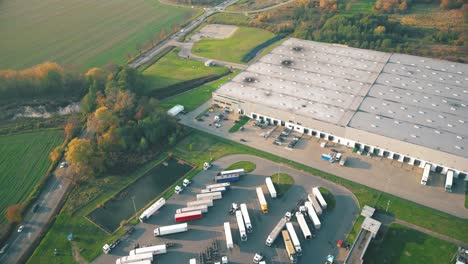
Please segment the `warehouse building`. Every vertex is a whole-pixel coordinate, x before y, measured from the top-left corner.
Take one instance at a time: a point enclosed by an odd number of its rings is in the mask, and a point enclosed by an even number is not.
[[[226,107],[255,119],[262,119],[273,124],[287,127],[296,131],[358,149],[364,153],[370,153],[421,167],[431,163],[431,170],[442,173],[452,170],[456,176],[465,177],[468,170],[468,65],[457,63],[401,54],[395,54],[352,48],[341,45],[322,43],[291,38],[284,42],[213,93],[214,103]]]

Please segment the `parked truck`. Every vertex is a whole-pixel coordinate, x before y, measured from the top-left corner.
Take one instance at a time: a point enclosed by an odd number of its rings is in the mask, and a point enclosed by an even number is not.
[[[247,235],[246,231],[242,214],[242,212],[238,210],[237,212],[236,210],[236,218],[239,230],[240,236],[241,241],[247,241]]]
[[[318,187],[314,187],[313,189],[312,187],[312,192],[315,197],[321,206],[323,210],[327,209],[327,204],[325,200],[320,192],[320,191]]]
[[[222,193],[220,192],[214,192],[210,193],[198,194],[196,196],[197,200],[201,200],[208,199],[213,200],[222,199]]]
[[[261,187],[257,187],[256,190],[257,194],[261,209],[263,214],[267,214],[268,212],[268,205],[265,198],[263,191]]]
[[[265,180],[267,188],[268,188],[271,198],[275,198],[277,197],[277,193],[273,183],[271,179],[271,177],[267,177]]]
[[[235,170],[230,170],[222,171],[217,175],[224,175],[239,174],[239,176],[241,176],[245,174],[245,170],[243,169],[233,169]]]
[[[127,256],[122,257],[116,260],[116,264],[122,264],[133,263],[135,262],[148,260],[153,261],[153,254],[151,253],[146,253],[144,254],[139,254]]]
[[[228,182],[224,182],[226,183],[218,183],[214,184],[206,185],[206,189],[211,189],[215,188],[224,187],[227,189],[231,188],[230,187],[230,183]]]
[[[426,163],[424,167],[423,174],[421,180],[421,185],[427,185],[427,181],[428,182],[431,169],[432,164]]]
[[[288,231],[293,245],[295,249],[297,255],[300,256],[302,255],[302,250],[301,245],[292,223],[291,222],[287,222],[286,225],[286,227]]]
[[[194,211],[182,213],[177,214],[177,212],[174,217],[176,222],[181,222],[193,220],[199,219],[202,217],[202,213],[201,210],[196,210],[198,211]]]
[[[290,263],[297,263],[296,253],[293,245],[291,239],[287,230],[283,230],[282,233],[283,238],[286,250]]]
[[[454,176],[454,172],[452,170],[448,170],[446,176],[445,187],[445,191],[448,192],[452,192],[453,180]]]
[[[239,180],[240,179],[240,175],[238,174],[228,174],[224,175],[219,175],[215,176],[214,181],[217,183],[234,182]]]
[[[242,203],[240,206],[241,211],[245,224],[247,231],[247,233],[251,233],[253,232],[253,228],[251,222],[247,207],[245,203]]]
[[[312,238],[312,235],[305,219],[303,214],[300,212],[296,212],[296,218],[298,222],[302,232],[305,239],[308,240]]]
[[[224,228],[226,239],[226,245],[228,249],[232,249],[233,247],[233,240],[230,225],[229,221],[224,223]]]
[[[226,187],[219,187],[215,188],[210,188],[202,189],[201,191],[202,195],[204,193],[219,192],[223,193],[227,190]]]
[[[208,207],[212,207],[213,205],[213,200],[211,199],[202,199],[204,200],[199,200],[195,201],[187,202],[187,207],[192,207],[202,205],[207,205]]]
[[[150,254],[154,255],[158,255],[167,253],[167,248],[166,244],[161,244],[163,245],[158,245],[146,247],[139,248],[131,250],[129,253],[130,256],[136,255],[152,253]]]
[[[306,206],[308,214],[310,218],[313,223],[315,229],[320,229],[321,225],[321,223],[315,211],[312,206],[312,205],[308,200],[306,203],[305,201],[305,206]]]
[[[177,224],[168,226],[164,226],[160,227],[154,229],[154,236],[162,236],[177,233],[184,232],[188,231],[188,225],[187,223],[183,223],[181,224]]]
[[[140,216],[139,218],[140,222],[144,222],[145,220],[150,218],[153,214],[157,212],[161,207],[165,205],[166,200],[163,198],[161,198],[158,200],[144,211]]]
[[[313,195],[308,195],[308,201],[311,202],[312,205],[318,216],[322,215],[323,212],[322,209],[314,195],[312,194]]]
[[[201,213],[207,213],[208,211],[208,205],[204,204],[200,205],[190,207],[180,208],[176,210],[176,213],[181,213],[193,211],[200,210],[203,212]]]
[[[265,244],[270,247],[274,242],[280,233],[283,228],[284,228],[286,223],[290,220],[291,216],[291,214],[290,212],[286,212],[284,216],[282,217],[274,228],[269,235],[266,240]]]

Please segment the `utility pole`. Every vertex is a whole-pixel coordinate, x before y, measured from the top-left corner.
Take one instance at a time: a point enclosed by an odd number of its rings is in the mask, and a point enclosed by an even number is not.
[[[386,214],[387,212],[390,204],[390,200],[388,200],[386,208]]]

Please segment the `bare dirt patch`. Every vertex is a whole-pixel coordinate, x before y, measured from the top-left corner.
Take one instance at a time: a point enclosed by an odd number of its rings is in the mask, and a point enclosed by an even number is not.
[[[202,28],[197,34],[200,38],[222,39],[225,39],[230,37],[235,33],[238,28],[237,26],[228,25],[214,24],[209,24]]]

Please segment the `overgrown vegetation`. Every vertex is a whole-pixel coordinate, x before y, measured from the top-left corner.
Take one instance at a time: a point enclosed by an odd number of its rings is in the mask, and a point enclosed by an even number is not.
[[[256,164],[252,162],[248,161],[240,161],[235,163],[234,163],[229,166],[224,170],[228,170],[243,169],[247,173],[249,173],[255,170],[256,166]]]
[[[370,245],[364,257],[364,263],[399,263],[403,264],[424,263],[451,263],[452,258],[456,251],[457,247],[456,245],[451,243],[415,230],[396,224],[391,224],[389,228],[384,235],[383,241],[373,240]]]
[[[277,192],[277,196],[281,196],[285,194],[294,183],[294,179],[288,174],[284,173],[276,173],[271,176],[271,178]]]
[[[250,119],[248,116],[241,116],[233,126],[229,129],[229,133],[233,133],[237,131],[247,123]]]

